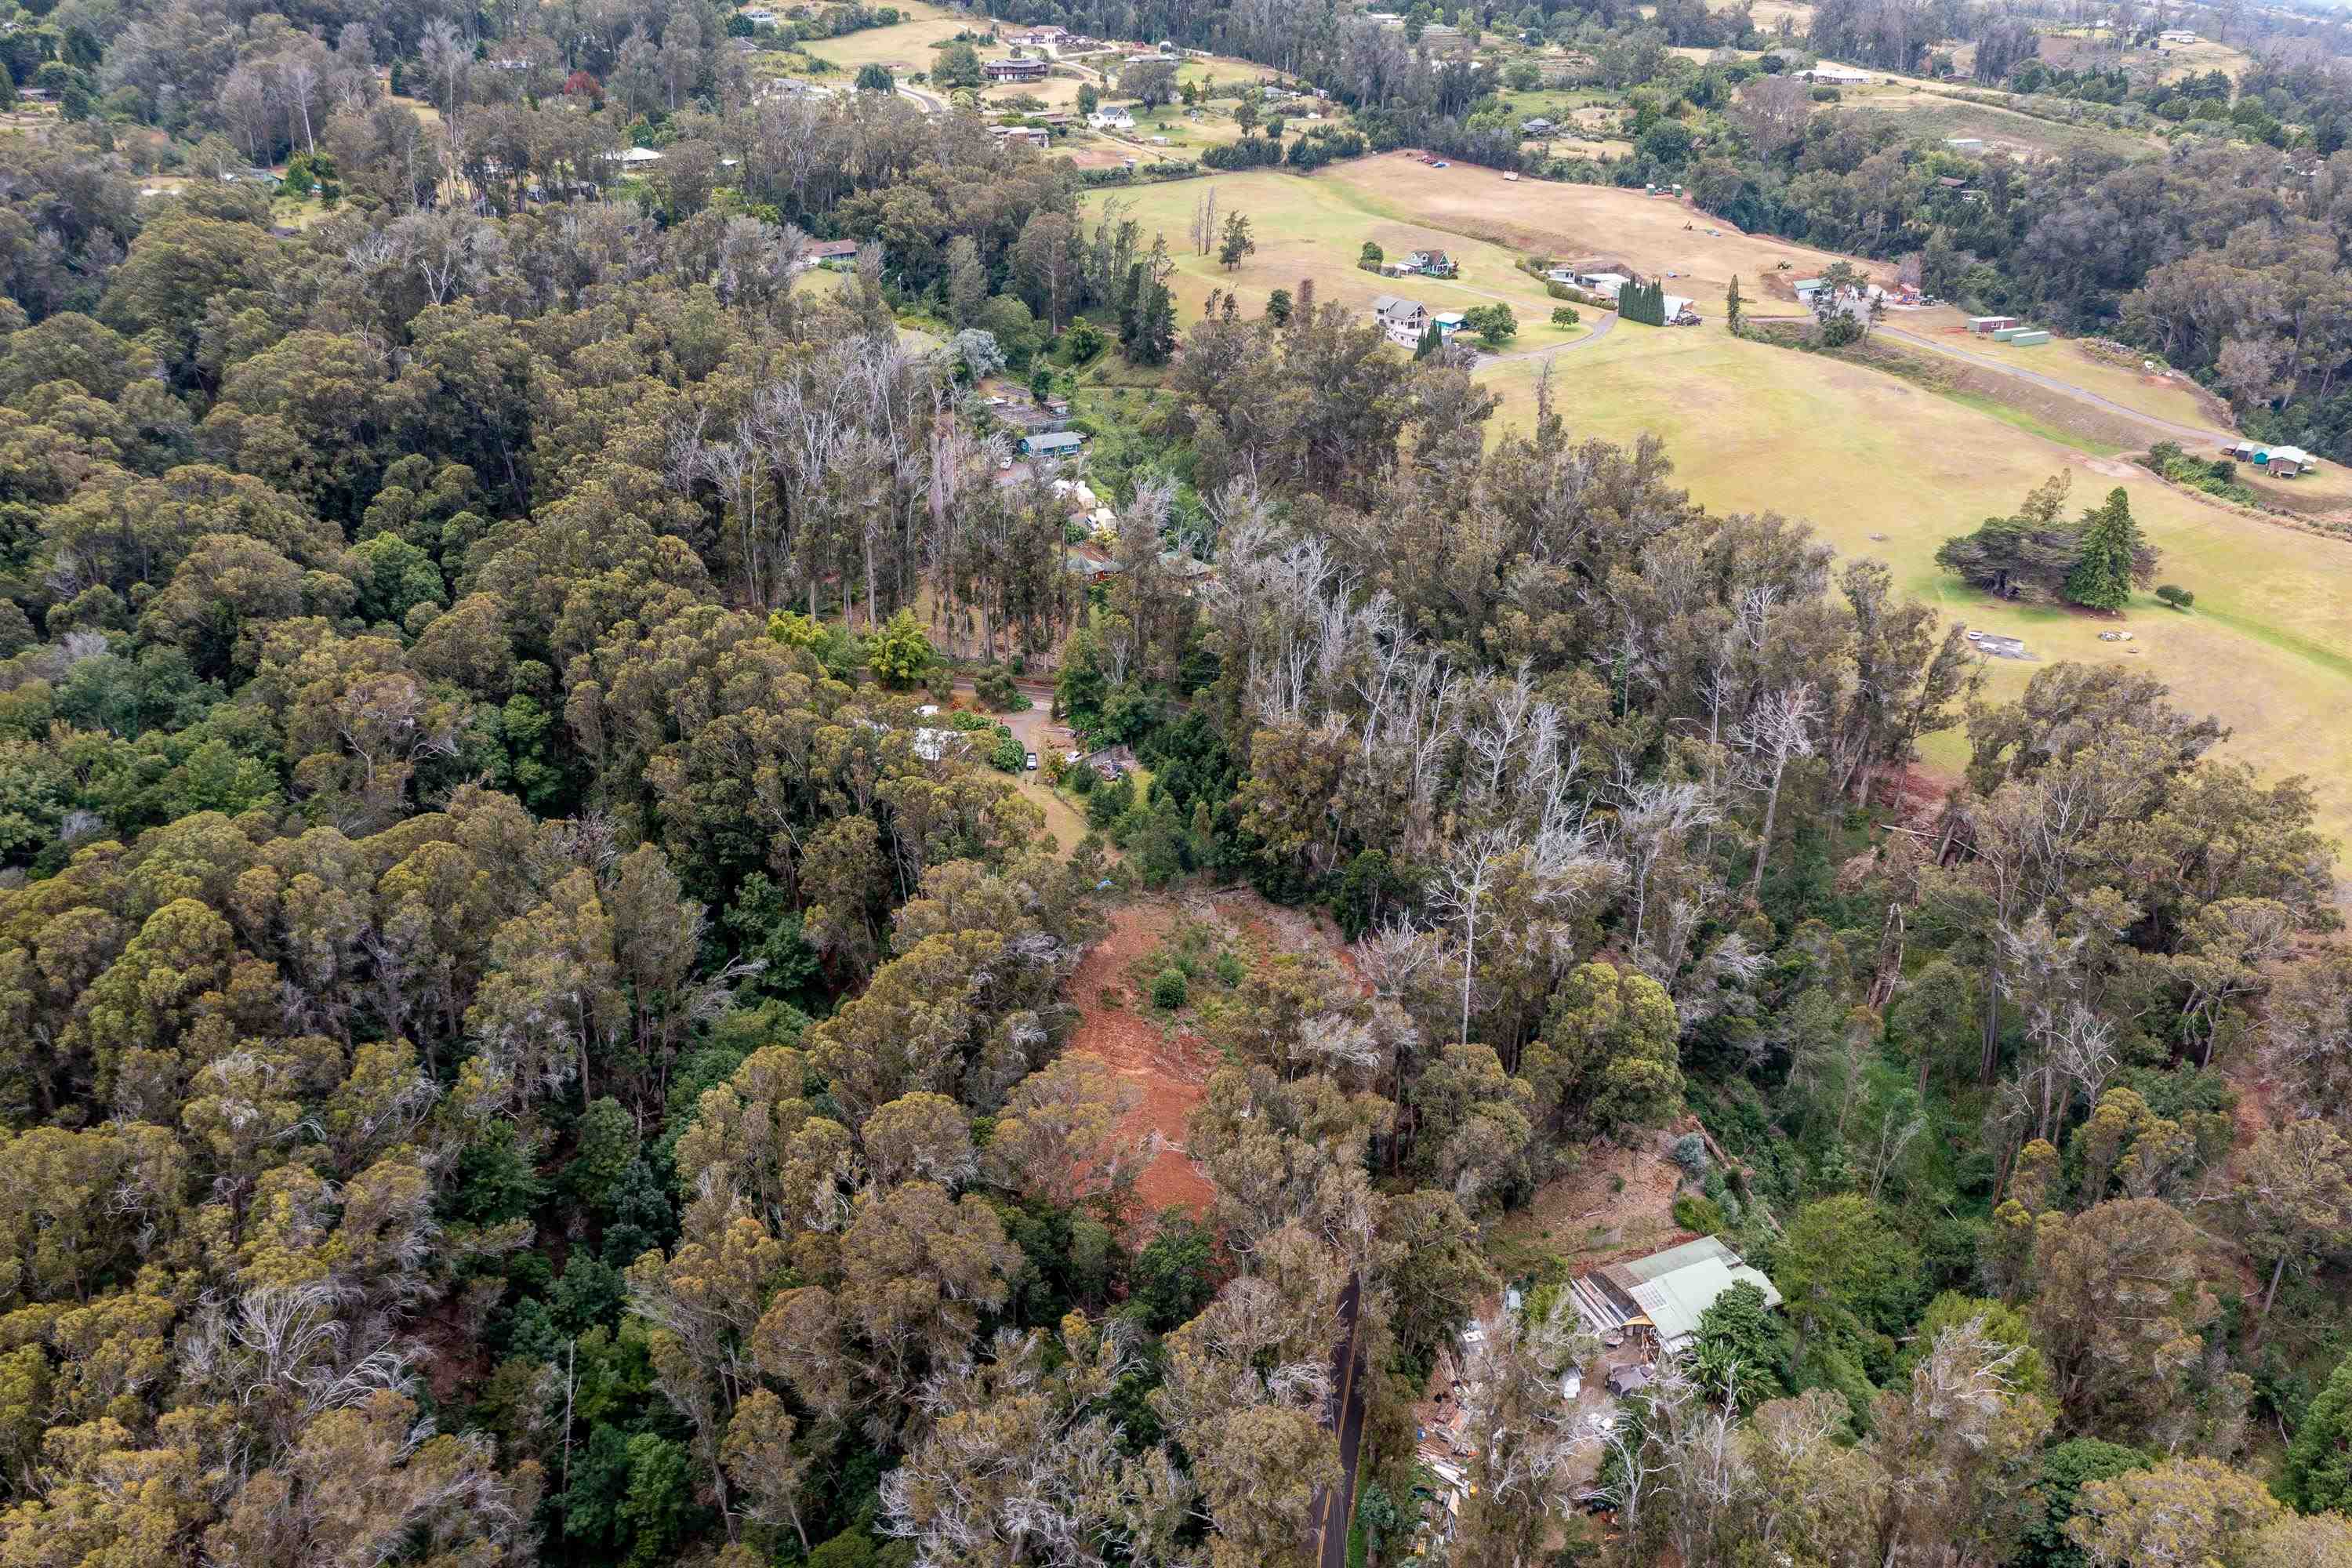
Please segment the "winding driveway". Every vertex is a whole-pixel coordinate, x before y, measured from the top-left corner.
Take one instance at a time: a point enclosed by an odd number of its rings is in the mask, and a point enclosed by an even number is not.
[[[1481,355],[1480,363],[1547,356],[1589,347],[1609,335],[1617,325],[1618,316],[1613,310],[1598,313],[1589,334],[1570,342],[1545,347],[1518,350],[1504,353]]]
[[[2125,418],[2158,433],[2159,437],[2196,447],[2216,447],[2238,438],[2215,428],[2178,424],[2126,406],[2088,390],[2032,370],[2001,363],[1889,323],[1884,321],[1875,331],[1906,344],[2000,374],[2009,376],[2108,414]]]

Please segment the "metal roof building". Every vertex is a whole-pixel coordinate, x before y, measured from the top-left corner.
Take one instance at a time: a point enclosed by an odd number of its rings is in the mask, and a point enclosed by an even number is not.
[[[1758,1287],[1769,1307],[1778,1307],[1782,1298],[1767,1276],[1749,1266],[1717,1237],[1706,1237],[1655,1254],[1593,1270],[1572,1282],[1571,1292],[1581,1314],[1597,1333],[1631,1328],[1654,1334],[1662,1352],[1677,1352],[1696,1335],[1702,1313],[1731,1285],[1745,1282]]]

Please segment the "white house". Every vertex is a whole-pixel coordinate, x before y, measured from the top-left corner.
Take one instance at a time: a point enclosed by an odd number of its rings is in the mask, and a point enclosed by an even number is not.
[[[1419,301],[1389,295],[1380,295],[1372,301],[1372,310],[1376,321],[1394,342],[1408,347],[1416,345],[1430,321],[1429,312]]]
[[[2159,37],[2161,42],[2170,44],[2193,45],[2199,41],[2199,33],[2189,29],[2173,29],[2161,32]]]
[[[633,168],[661,161],[663,154],[658,151],[639,147],[631,147],[604,154],[604,160]]]
[[[1105,106],[1087,115],[1087,123],[1091,128],[1100,131],[1132,131],[1136,125],[1131,114],[1126,108],[1116,106]]]
[[[1836,86],[1855,86],[1867,84],[1871,79],[1868,72],[1853,68],[1824,62],[1807,70],[1798,73],[1801,79],[1808,79],[1819,84]]]

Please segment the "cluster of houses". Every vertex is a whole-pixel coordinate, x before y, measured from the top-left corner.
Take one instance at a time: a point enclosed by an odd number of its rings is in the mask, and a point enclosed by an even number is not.
[[[2273,478],[2293,478],[2314,469],[2319,461],[2316,456],[2299,447],[2242,440],[2223,446],[2221,449],[2227,456],[2251,463]]]

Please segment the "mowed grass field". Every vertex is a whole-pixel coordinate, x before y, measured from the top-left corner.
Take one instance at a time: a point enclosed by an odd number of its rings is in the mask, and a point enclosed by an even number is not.
[[[804,51],[852,73],[866,64],[886,64],[904,72],[929,71],[935,62],[933,45],[950,39],[970,26],[984,32],[985,17],[968,17],[947,8],[914,0],[891,0],[907,20],[888,27],[866,29],[830,39],[812,40],[803,45]],[[1005,51],[993,51],[994,58],[1001,58]]]
[[[1549,324],[1554,301],[1540,280],[1516,268],[1518,253],[1433,224],[1409,223],[1366,208],[1343,182],[1265,171],[1254,171],[1111,192],[1147,235],[1164,234],[1178,266],[1171,284],[1182,322],[1195,320],[1212,289],[1237,290],[1252,314],[1276,287],[1296,290],[1302,279],[1313,278],[1318,298],[1368,310],[1374,297],[1389,294],[1418,300],[1432,312],[1456,311],[1496,301],[1510,304],[1520,328],[1512,353],[1560,345],[1587,336],[1597,311],[1584,307],[1580,326],[1561,331]],[[1220,219],[1235,211],[1251,216],[1257,250],[1230,273],[1212,256],[1194,256],[1189,232],[1196,205],[1213,187]],[[1422,277],[1384,278],[1354,266],[1366,239],[1379,243],[1392,261],[1412,249],[1443,248],[1451,253],[1462,270],[1454,282]],[[1088,211],[1099,209],[1104,195],[1087,196]]]
[[[2352,696],[2352,544],[2276,525],[2183,494],[2123,460],[2097,458],[2024,433],[1988,414],[1855,365],[1732,338],[1713,326],[1695,331],[1621,324],[1604,342],[1553,359],[1553,394],[1572,431],[1622,442],[1652,431],[1664,438],[1680,482],[1713,510],[1769,510],[1806,519],[1842,553],[1885,561],[1903,588],[1971,626],[2022,638],[2040,662],[1985,661],[1989,697],[2015,696],[2037,668],[2062,658],[2147,668],[2188,710],[2216,714],[2235,731],[2225,751],[2273,776],[2302,773],[2313,782],[2326,830],[2352,847],[2352,727],[2341,717]],[[2121,483],[2148,539],[2163,552],[2158,579],[2193,588],[2198,607],[2184,616],[2142,595],[2119,623],[2059,609],[2008,605],[1965,588],[1933,563],[1941,542],[2016,505],[2033,486],[2060,470],[2072,476],[2071,508],[2095,503]],[[1517,427],[1530,420],[1539,357],[1495,363],[1485,374],[1506,400],[1496,422]],[[1928,743],[1929,760],[1950,766],[1963,755],[1961,737],[1949,733]],[[2102,643],[2098,632],[2130,630],[2131,644]]]

